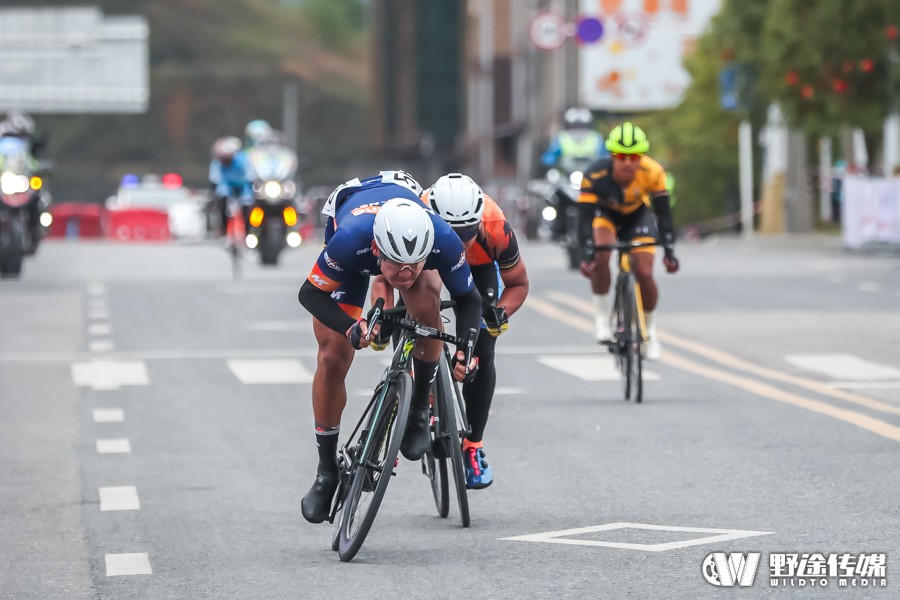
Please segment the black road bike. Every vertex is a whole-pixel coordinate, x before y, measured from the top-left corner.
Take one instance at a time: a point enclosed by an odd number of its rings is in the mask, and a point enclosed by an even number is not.
[[[471,361],[477,331],[472,329],[466,341],[434,328],[422,325],[405,317],[406,308],[383,310],[384,300],[379,298],[367,316],[370,333],[380,321],[391,323],[402,331],[390,365],[375,389],[373,396],[347,441],[339,450],[339,485],[329,520],[336,525],[331,547],[338,552],[341,561],[348,562],[353,559],[361,547],[373,523],[391,478],[395,473],[400,445],[407,423],[412,394],[411,353],[418,338],[428,337],[466,348],[466,365]],[[453,305],[448,302],[441,305],[442,310]]]
[[[643,398],[642,361],[643,347],[648,338],[646,324],[640,290],[631,267],[630,255],[634,249],[663,245],[655,242],[620,242],[612,244],[596,245],[594,250],[607,251],[617,251],[619,267],[614,289],[614,300],[610,319],[612,326],[612,340],[606,344],[610,352],[615,356],[617,367],[620,373],[624,399],[641,403]]]

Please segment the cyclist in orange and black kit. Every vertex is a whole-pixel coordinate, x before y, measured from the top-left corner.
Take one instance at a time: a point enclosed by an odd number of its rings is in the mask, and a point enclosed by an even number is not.
[[[647,243],[661,239],[665,252],[664,265],[669,273],[676,273],[680,265],[674,254],[675,238],[665,173],[660,164],[648,156],[649,143],[644,132],[630,122],[625,122],[611,131],[605,145],[612,156],[593,163],[584,173],[579,199],[578,236],[585,254],[581,272],[591,280],[595,312],[596,339],[600,343],[610,341],[612,336],[609,323],[611,274],[609,266],[610,251],[594,251],[595,244],[612,244],[617,240]],[[637,248],[632,253],[632,268],[640,288],[648,334],[646,358],[658,359],[661,351],[655,328],[655,311],[658,299],[658,290],[652,275],[655,247]]]
[[[508,329],[508,320],[522,305],[528,293],[529,284],[525,265],[519,253],[516,237],[500,208],[470,177],[459,173],[451,173],[438,179],[436,183],[422,194],[422,198],[458,235],[465,249],[465,260],[469,266],[476,286],[483,298],[483,318],[482,331],[477,340],[474,353],[480,367],[473,380],[463,384],[463,394],[471,431],[462,442],[466,471],[467,489],[480,489],[488,487],[493,482],[493,472],[485,457],[483,439],[496,384],[496,371],[494,361],[496,338]],[[496,306],[491,307],[487,299],[488,289],[494,290]],[[385,294],[377,285],[384,285],[383,278],[378,277],[372,293]]]

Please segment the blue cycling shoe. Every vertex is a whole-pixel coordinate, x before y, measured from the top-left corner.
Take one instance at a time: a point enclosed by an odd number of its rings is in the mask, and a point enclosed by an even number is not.
[[[486,460],[484,452],[482,448],[469,447],[463,451],[463,455],[466,473],[466,485],[467,489],[482,489],[491,485],[493,481],[493,474],[492,469]]]

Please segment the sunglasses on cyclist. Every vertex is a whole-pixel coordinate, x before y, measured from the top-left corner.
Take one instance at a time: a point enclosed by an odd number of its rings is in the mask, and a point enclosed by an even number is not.
[[[637,162],[641,160],[642,154],[632,154],[612,153],[611,155],[613,159],[621,161],[630,162]]]
[[[454,227],[453,230],[455,231],[462,242],[466,242],[476,237],[479,231],[479,224],[472,225],[461,227]]]
[[[396,268],[400,271],[407,270],[414,271],[420,263],[403,263],[397,262],[385,257],[381,257],[379,260],[379,268],[383,262],[388,263]]]

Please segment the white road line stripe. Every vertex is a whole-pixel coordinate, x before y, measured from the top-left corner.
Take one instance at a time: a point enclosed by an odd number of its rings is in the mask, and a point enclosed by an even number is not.
[[[88,315],[90,319],[95,320],[109,320],[109,311],[105,308],[96,308],[88,310]]]
[[[95,339],[90,340],[88,345],[91,352],[108,352],[114,349],[114,344],[112,340],[105,338]]]
[[[231,357],[254,358],[312,358],[317,356],[317,350],[307,347],[301,348],[259,349],[229,349],[118,351],[110,356],[109,360],[167,360],[226,359]],[[596,343],[564,346],[509,346],[505,348],[497,348],[496,355],[536,355],[559,354],[595,354],[598,350]],[[20,352],[16,353],[0,353],[0,362],[68,362],[84,360],[93,360],[93,356],[85,352],[68,353],[64,352]],[[380,359],[382,354],[374,352],[358,352],[354,360]]]
[[[87,293],[90,295],[94,295],[98,296],[102,295],[106,293],[106,286],[101,283],[92,283],[87,286]]]
[[[117,487],[103,487],[99,488],[100,506],[100,511],[115,511],[140,510],[140,505],[137,492],[136,487],[132,486],[119,486]]]
[[[89,310],[108,310],[107,302],[105,298],[101,297],[97,297],[93,298],[89,298],[87,304]]]
[[[149,383],[146,367],[143,361],[113,361],[95,360],[95,361],[76,363],[71,363],[71,373],[76,386],[89,387],[100,390],[118,389],[122,385],[148,385]]]
[[[246,323],[244,327],[248,330],[253,331],[274,331],[291,332],[312,331],[312,323],[308,321],[289,320],[283,321],[262,321]]]
[[[858,289],[862,291],[871,292],[877,292],[881,290],[881,285],[877,282],[867,281],[858,283]]]
[[[135,553],[123,554],[105,554],[106,576],[148,575],[152,574],[152,571],[147,553]]]
[[[586,381],[619,381],[621,377],[612,355],[606,356],[600,355],[589,357],[569,355],[571,356],[537,356],[537,361],[545,365]],[[643,380],[659,380],[659,375],[645,369],[643,373]]]
[[[265,360],[243,359],[233,359],[227,361],[228,367],[237,378],[244,384],[274,384],[297,383],[308,383],[312,381],[312,374],[297,360]]]
[[[831,354],[793,354],[785,356],[785,360],[791,364],[798,367],[823,374],[832,379],[858,381],[893,380],[900,379],[900,369],[887,365],[872,362],[850,354],[833,353]]]
[[[637,550],[658,552],[714,543],[718,544],[744,538],[769,535],[774,532],[714,529],[664,526],[633,523],[612,523],[610,524],[504,538],[498,538],[502,541],[525,541]],[[633,529],[672,532],[680,532],[706,534],[714,534],[688,540],[653,544],[610,542],[573,538],[568,536],[591,534],[603,531],[623,530],[621,529]]]
[[[122,409],[114,408],[108,409],[93,409],[92,413],[94,422],[99,423],[105,423],[124,422],[124,412]]]
[[[131,453],[130,440],[123,438],[117,439],[100,439],[96,440],[96,450],[98,454],[124,454]]]
[[[112,326],[108,323],[92,323],[88,325],[88,331],[89,335],[98,336],[106,335],[110,335],[112,331]]]

